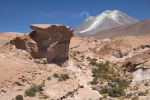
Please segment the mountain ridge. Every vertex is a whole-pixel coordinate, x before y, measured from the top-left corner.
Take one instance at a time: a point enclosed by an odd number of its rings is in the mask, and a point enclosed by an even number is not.
[[[88,37],[103,38],[110,38],[124,36],[134,36],[141,35],[150,34],[150,19],[146,19],[144,20],[143,20],[137,23],[130,25],[122,26],[110,29],[111,30],[107,30],[105,31],[99,32]]]
[[[98,32],[101,31],[102,31],[116,27],[122,26],[125,25],[133,24],[138,22],[138,20],[132,17],[131,17],[124,13],[118,10],[106,10],[106,11],[96,16],[91,16],[86,19],[79,25],[75,28],[76,33],[83,35],[93,34]]]

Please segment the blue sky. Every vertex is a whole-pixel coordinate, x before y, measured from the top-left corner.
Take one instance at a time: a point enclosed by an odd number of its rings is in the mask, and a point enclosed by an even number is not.
[[[41,23],[46,24],[44,23],[55,24],[64,24],[73,27],[77,25],[87,17],[87,16],[92,15],[96,15],[106,10],[112,10],[117,9],[128,14],[129,15],[141,20],[146,18],[150,18],[150,0],[0,0],[0,32],[12,31],[19,32],[26,32],[30,31],[29,25],[33,23]]]

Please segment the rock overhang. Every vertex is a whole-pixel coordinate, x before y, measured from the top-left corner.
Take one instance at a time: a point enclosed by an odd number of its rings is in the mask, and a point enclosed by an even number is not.
[[[47,60],[47,62],[54,63],[63,63],[69,59],[69,47],[70,41],[73,36],[73,31],[70,27],[60,24],[31,24],[30,26],[32,30],[30,33],[22,37],[20,37],[20,40],[24,41],[22,42],[26,42],[28,43],[23,43],[24,45],[24,49],[28,49],[28,51],[30,51],[32,56],[37,59],[44,58],[48,59]],[[33,42],[34,41],[35,43],[35,44],[32,48],[33,49],[29,50],[31,47],[30,48],[29,42]],[[17,42],[15,38],[13,41]],[[14,45],[18,46],[18,42],[17,45],[15,44]],[[23,49],[19,47],[18,49]],[[34,49],[33,47],[34,47],[36,48]],[[31,41],[32,39],[33,41]]]

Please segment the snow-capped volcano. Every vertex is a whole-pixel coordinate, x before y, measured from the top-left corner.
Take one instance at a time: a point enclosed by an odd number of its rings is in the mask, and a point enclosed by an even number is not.
[[[91,16],[86,19],[79,25],[75,28],[75,31],[80,34],[85,35],[90,34],[94,34],[98,32],[113,28],[118,27],[123,25],[127,25],[137,23],[138,21],[138,20],[131,17],[126,14],[121,12],[122,11],[116,10],[111,10],[113,11],[108,10],[99,15],[95,16]]]

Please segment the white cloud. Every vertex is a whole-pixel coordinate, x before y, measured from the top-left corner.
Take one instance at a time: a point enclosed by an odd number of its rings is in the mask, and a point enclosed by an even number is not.
[[[90,16],[90,14],[86,11],[84,11],[80,13],[80,16],[85,16],[86,18]]]
[[[84,11],[83,11],[79,13],[68,13],[62,12],[58,12],[46,13],[48,12],[44,13],[41,13],[41,12],[36,15],[39,15],[35,17],[42,18],[52,18],[59,17],[72,18],[80,18],[86,16],[84,17],[89,17],[90,16],[88,12]]]

